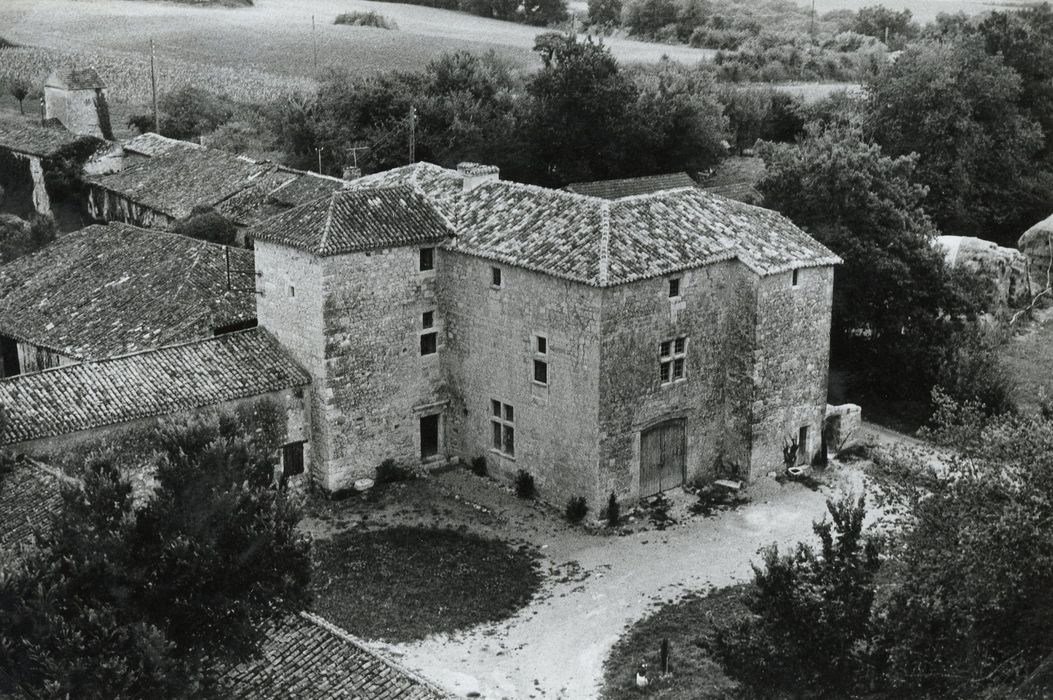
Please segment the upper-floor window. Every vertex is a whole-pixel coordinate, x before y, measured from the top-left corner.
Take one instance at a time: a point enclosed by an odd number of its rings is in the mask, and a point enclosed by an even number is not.
[[[799,278],[799,269],[792,269],[791,285],[795,287],[798,286]]]
[[[429,247],[419,249],[419,271],[428,271],[434,269],[434,248]]]
[[[515,455],[515,439],[514,410],[512,406],[496,400],[491,400],[492,446],[495,451],[511,457]]]
[[[668,280],[668,295],[670,298],[681,297],[681,278],[677,277]]]
[[[420,338],[420,352],[421,356],[430,355],[437,352],[437,331],[427,331],[434,327],[434,311],[427,311],[422,313],[422,327],[426,332],[421,333]]]
[[[662,341],[659,348],[660,380],[663,385],[687,378],[685,366],[687,336],[681,336],[670,340]]]
[[[428,329],[434,326],[434,311],[425,311],[422,315],[422,329]]]
[[[540,336],[536,336],[536,354],[543,355],[547,354],[547,337],[538,335]]]
[[[533,361],[533,379],[537,384],[548,385],[547,337],[539,335],[535,337],[535,352],[537,357]]]
[[[491,267],[491,285],[496,288],[500,288],[502,285],[502,272],[501,268],[497,267]]]

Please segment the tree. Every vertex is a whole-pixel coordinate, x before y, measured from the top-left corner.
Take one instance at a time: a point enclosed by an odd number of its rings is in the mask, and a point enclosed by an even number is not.
[[[1032,214],[1047,197],[1053,182],[1034,172],[1034,159],[1042,144],[1041,128],[1018,110],[1022,79],[998,57],[988,55],[979,39],[962,38],[933,43],[911,45],[900,57],[867,82],[870,132],[886,154],[896,156],[918,153],[917,177],[929,190],[924,205],[940,229],[947,233],[1013,239],[1036,218]]]
[[[23,102],[29,94],[32,88],[31,84],[24,79],[16,77],[8,80],[7,85],[7,91],[19,102],[20,113],[24,115]]]
[[[233,222],[211,208],[196,206],[189,216],[174,223],[172,229],[175,233],[197,239],[225,245],[235,245],[237,241],[237,229]]]
[[[870,676],[870,656],[874,633],[871,616],[875,600],[875,577],[880,565],[881,542],[876,536],[864,533],[865,498],[826,502],[831,520],[813,523],[813,529],[820,542],[819,552],[800,542],[791,554],[781,556],[775,544],[762,551],[763,566],[753,566],[754,576],[746,603],[752,616],[736,626],[718,631],[715,648],[728,673],[744,684],[767,694],[780,690],[792,691],[798,698],[804,690],[842,697],[863,686]]]
[[[880,646],[888,664],[888,685],[910,697],[992,697],[984,694],[997,687],[1012,688],[1053,653],[1053,543],[1049,523],[1053,522],[1053,421],[1039,416],[1007,415],[991,418],[976,404],[961,404],[937,395],[936,427],[929,437],[950,449],[936,466],[928,456],[899,453],[879,460],[884,509],[896,517],[895,576],[890,579]]]
[[[217,414],[160,423],[122,437],[117,445],[102,443],[83,449],[78,472],[82,485],[63,487],[62,504],[50,533],[41,533],[38,547],[22,560],[0,562],[0,691],[57,697],[197,696],[210,686],[219,661],[232,661],[256,649],[261,638],[262,622],[303,608],[309,572],[309,543],[295,530],[300,510],[286,493],[269,488],[279,436],[274,426],[285,424],[282,408],[263,401],[232,414]],[[137,494],[125,474],[144,465],[155,472],[157,486],[150,494]]]
[[[767,166],[767,176],[757,185],[768,205],[784,214],[843,258],[844,263],[835,269],[832,327],[832,365],[861,368],[865,386],[879,387],[888,398],[927,398],[955,333],[962,332],[983,308],[980,291],[967,273],[950,271],[932,244],[935,231],[922,206],[927,191],[915,179],[917,156],[888,157],[879,146],[866,140],[860,128],[852,125],[811,125],[800,145],[763,144],[759,151]]]
[[[857,14],[851,30],[857,33],[874,37],[885,42],[892,50],[902,49],[918,32],[918,27],[912,20],[912,13],[908,8],[898,12],[894,11],[882,5],[862,7]]]
[[[39,250],[55,240],[57,236],[57,228],[53,217],[42,215],[35,215],[28,221],[24,221],[12,215],[0,215],[0,263],[6,263]]]
[[[532,100],[525,118],[524,134],[533,163],[534,180],[541,184],[561,185],[571,182],[615,177],[626,172],[627,160],[625,146],[633,132],[632,109],[639,95],[636,87],[605,46],[589,40],[580,43],[574,36],[542,35],[534,47],[541,57],[543,66],[528,83],[527,90]]]
[[[622,7],[621,0],[589,0],[588,5],[588,25],[598,27],[609,27],[613,28],[620,25]]]
[[[159,123],[158,127],[161,135],[171,138],[187,140],[209,133],[233,119],[239,107],[229,97],[190,85],[186,85],[174,91],[164,93],[158,101]],[[154,123],[152,115],[132,115],[127,122],[144,133],[153,129]]]

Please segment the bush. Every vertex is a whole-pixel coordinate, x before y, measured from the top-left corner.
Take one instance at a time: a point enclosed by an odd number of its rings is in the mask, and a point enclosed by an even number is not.
[[[604,511],[603,515],[607,521],[609,527],[616,527],[620,521],[620,507],[615,494],[612,492],[609,497],[607,506]]]
[[[520,469],[515,476],[514,486],[516,496],[523,499],[533,499],[536,495],[536,488],[533,476],[527,471]]]
[[[382,484],[405,481],[415,478],[415,473],[410,469],[404,466],[400,465],[392,459],[386,459],[376,468],[376,483]]]
[[[339,14],[333,24],[344,25],[371,27],[390,30],[398,29],[397,23],[390,19],[373,11],[362,12],[361,10]]]
[[[485,457],[481,456],[477,456],[470,461],[470,471],[478,476],[484,477],[488,475],[488,466]]]
[[[587,514],[588,510],[588,506],[585,497],[581,496],[573,497],[569,500],[565,510],[565,516],[568,522],[575,523],[581,522]]]
[[[171,230],[178,234],[205,241],[226,245],[236,245],[237,228],[229,219],[209,208],[195,207],[189,217],[176,221]]]

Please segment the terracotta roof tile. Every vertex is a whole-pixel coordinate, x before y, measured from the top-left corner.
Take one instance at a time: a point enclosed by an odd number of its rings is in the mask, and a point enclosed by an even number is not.
[[[0,479],[0,556],[30,542],[34,533],[44,531],[50,526],[50,515],[57,510],[60,504],[60,485],[63,478],[55,471],[31,460],[24,460],[13,464],[13,469]]]
[[[171,414],[309,384],[309,375],[285,354],[276,341],[264,329],[253,329],[208,339],[115,358],[90,362],[7,378],[0,381],[0,404],[6,409],[7,420],[0,431],[0,444],[6,445],[126,422],[142,418]]]
[[[652,193],[665,190],[696,186],[694,181],[686,172],[673,173],[632,178],[576,183],[569,184],[565,189],[579,194],[606,199],[616,199],[628,196]]]
[[[223,671],[220,682],[226,696],[231,698],[321,700],[340,698],[368,700],[440,700],[451,696],[408,671],[368,650],[364,644],[336,626],[311,613],[299,613],[285,618],[268,630],[259,656]]]
[[[215,328],[250,322],[255,318],[254,256],[250,250],[229,248],[232,290],[228,290],[226,257],[222,246],[171,233],[141,229],[124,224],[95,225],[67,235],[38,252],[0,267],[0,333],[79,359],[96,359],[212,336]]]
[[[203,148],[195,143],[165,137],[152,132],[147,132],[122,143],[121,147],[127,152],[148,157],[155,157],[177,149],[198,149]]]
[[[72,133],[63,128],[54,126],[42,126],[37,122],[15,116],[0,115],[0,148],[44,158],[53,155],[65,147],[74,143],[82,137]]]
[[[441,241],[453,232],[421,192],[408,185],[340,190],[327,197],[293,209],[268,220],[251,232],[256,239],[282,244],[325,256],[372,249]]]
[[[59,87],[71,89],[100,89],[106,87],[93,67],[82,68],[66,67],[53,71],[45,81],[45,87]]]
[[[505,181],[486,182],[464,193],[459,173],[423,162],[353,181],[349,187],[357,189],[404,184],[420,191],[456,231],[444,245],[453,250],[596,286],[611,286],[736,258],[759,275],[773,274],[797,267],[834,265],[841,259],[778,213],[731,200],[690,187],[610,200]]]

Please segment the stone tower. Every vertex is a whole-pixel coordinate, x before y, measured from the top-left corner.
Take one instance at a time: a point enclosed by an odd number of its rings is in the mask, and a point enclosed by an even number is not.
[[[113,136],[110,123],[109,112],[104,92],[105,86],[94,69],[65,68],[54,71],[47,79],[44,86],[45,118],[56,119],[72,133],[97,137],[112,140]]]

